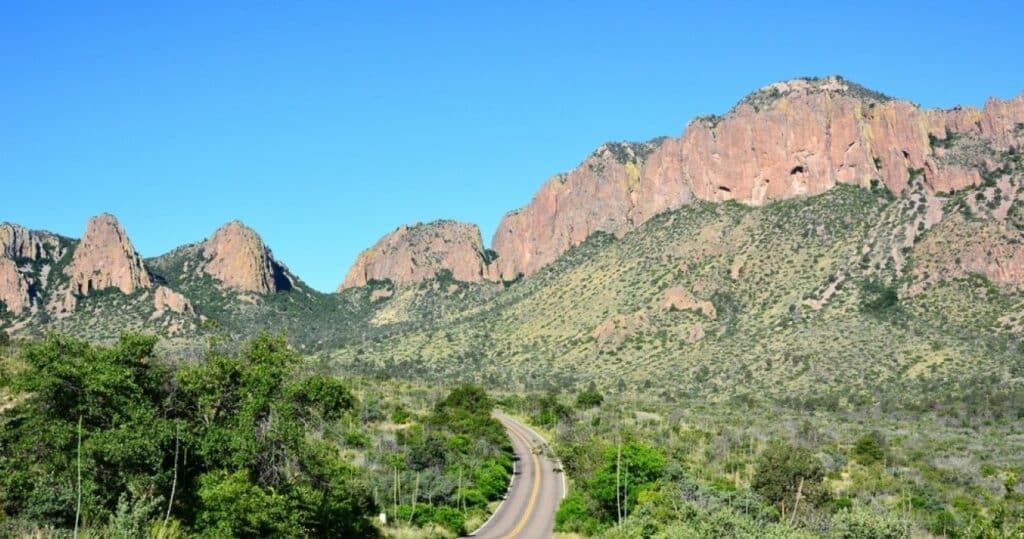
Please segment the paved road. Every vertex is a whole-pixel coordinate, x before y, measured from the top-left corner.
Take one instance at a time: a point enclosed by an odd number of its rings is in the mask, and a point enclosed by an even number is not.
[[[546,442],[532,430],[502,413],[495,413],[496,418],[504,424],[509,434],[517,458],[511,487],[504,501],[488,522],[470,537],[482,539],[510,539],[514,538],[533,539],[551,538],[553,534],[554,516],[565,493],[563,478],[559,462],[545,455]]]

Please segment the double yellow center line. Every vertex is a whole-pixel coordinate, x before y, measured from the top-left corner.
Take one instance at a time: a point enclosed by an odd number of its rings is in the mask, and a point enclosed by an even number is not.
[[[533,483],[530,497],[528,501],[527,506],[516,525],[511,532],[501,538],[503,539],[511,539],[517,536],[527,524],[535,508],[541,482],[540,475],[540,462],[537,456],[534,452],[528,439],[520,433],[517,429],[506,423],[505,426],[511,434],[523,442],[530,454],[533,467],[533,471],[532,475]]]

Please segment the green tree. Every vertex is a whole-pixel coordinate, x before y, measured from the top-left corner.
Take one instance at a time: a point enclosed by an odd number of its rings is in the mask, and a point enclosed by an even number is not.
[[[851,451],[851,455],[855,461],[865,466],[870,465],[884,461],[886,457],[884,437],[878,431],[872,431],[861,436],[856,442]]]
[[[606,450],[602,465],[586,488],[593,497],[605,522],[614,522],[621,507],[623,513],[628,513],[636,504],[641,494],[655,485],[656,481],[661,478],[667,463],[665,456],[660,449],[639,441],[629,441],[621,446],[621,455],[618,447],[611,447]]]
[[[771,442],[757,459],[752,485],[753,490],[784,511],[795,508],[798,492],[802,500],[818,503],[827,497],[827,492],[823,487],[824,470],[818,458],[807,449],[792,446],[782,441],[776,440]]]
[[[162,493],[170,483],[170,472],[164,465],[172,451],[174,427],[165,413],[170,372],[151,357],[156,338],[127,334],[112,348],[94,347],[86,343],[56,336],[26,346],[19,357],[27,367],[10,380],[12,389],[27,396],[4,415],[10,419],[0,431],[0,499],[0,513],[23,517],[36,523],[68,528],[74,524],[78,493],[78,426],[81,421],[81,479],[82,519],[89,520],[104,519],[117,509],[119,498],[132,487],[137,492]]]
[[[603,395],[598,391],[595,384],[591,382],[587,389],[578,394],[576,400],[576,406],[581,409],[593,408],[599,406],[603,403],[604,399]]]

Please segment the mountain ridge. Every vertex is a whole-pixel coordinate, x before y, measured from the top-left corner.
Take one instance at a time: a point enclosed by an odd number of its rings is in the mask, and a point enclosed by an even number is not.
[[[487,249],[476,225],[445,220],[399,227],[362,253],[334,294],[314,291],[277,259],[256,232],[237,220],[227,222],[207,238],[142,261],[113,215],[95,217],[115,262],[79,263],[92,258],[82,241],[8,224],[0,225],[0,327],[17,335],[55,330],[109,340],[125,329],[157,332],[182,346],[216,334],[235,342],[271,323],[286,329],[305,350],[333,350],[404,338],[422,331],[438,332],[472,314],[512,308],[505,298],[519,297],[518,289],[568,286],[567,275],[549,282],[551,264],[615,247],[630,234],[649,234],[647,222],[685,218],[686,212],[730,214],[733,204],[755,209],[797,199],[825,205],[820,196],[842,187],[864,192],[839,197],[856,205],[872,199],[888,208],[857,256],[870,270],[837,269],[836,277],[809,290],[794,306],[816,312],[826,308],[846,283],[879,280],[907,300],[977,274],[998,289],[1002,296],[1015,299],[1024,281],[1024,254],[1019,237],[1024,226],[1019,154],[1024,137],[1024,94],[1009,101],[989,100],[984,110],[959,108],[928,112],[833,77],[807,81],[776,83],[755,91],[720,119],[695,118],[681,138],[661,137],[642,143],[612,142],[600,145],[574,170],[549,178],[526,207],[508,212],[491,245]],[[600,350],[613,350],[677,312],[695,312],[706,319],[688,327],[684,341],[693,345],[713,337],[713,326],[729,323],[730,305],[695,288],[677,283],[654,291],[644,309],[622,310],[620,305],[572,335],[601,342]],[[729,261],[721,270],[739,281],[751,270],[743,255]],[[696,241],[718,243],[722,223],[709,221],[709,229],[695,229]],[[999,315],[1011,327],[1024,326],[1014,307]],[[732,179],[772,176],[769,189]],[[840,160],[830,153],[824,135],[846,147]],[[759,228],[747,243],[769,245],[773,242]],[[696,262],[682,260],[671,272],[696,272]],[[850,110],[865,123],[835,123]],[[789,132],[793,142],[779,145],[772,134]],[[594,314],[569,310],[565,314],[587,320]],[[504,323],[532,318],[521,312]],[[703,162],[688,155],[719,155]],[[789,165],[789,157],[799,159],[801,170]],[[806,288],[806,282],[775,284]],[[474,328],[477,335],[495,330]],[[602,248],[577,249],[588,243]],[[538,328],[554,322],[537,320]]]

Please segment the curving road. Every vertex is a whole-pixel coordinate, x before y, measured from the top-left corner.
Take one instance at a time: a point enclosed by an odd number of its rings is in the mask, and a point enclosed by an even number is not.
[[[505,499],[488,522],[470,536],[478,539],[549,538],[553,535],[554,516],[565,493],[565,485],[560,463],[555,459],[548,457],[547,443],[537,433],[502,413],[498,412],[494,415],[506,427],[514,449],[516,460],[512,483]]]

